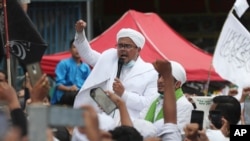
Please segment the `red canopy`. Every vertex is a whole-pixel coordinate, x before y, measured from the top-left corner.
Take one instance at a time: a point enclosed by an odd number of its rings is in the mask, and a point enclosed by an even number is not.
[[[145,61],[152,62],[158,59],[167,59],[174,60],[181,63],[184,67],[187,73],[187,77],[188,81],[207,81],[210,74],[210,80],[215,81],[220,81],[223,79],[213,70],[215,69],[210,69],[212,61],[212,55],[209,54],[200,49],[185,39],[181,36],[162,20],[157,14],[153,13],[142,13],[133,10],[129,10],[114,24],[108,29],[90,42],[92,48],[100,52],[112,47],[116,44],[116,33],[122,28],[132,28],[137,30],[141,32],[146,38],[146,42],[144,47],[141,52],[141,56]],[[54,75],[55,66],[58,62],[60,60],[70,56],[69,52],[65,52],[57,54],[44,56],[41,63],[43,71],[50,75]]]

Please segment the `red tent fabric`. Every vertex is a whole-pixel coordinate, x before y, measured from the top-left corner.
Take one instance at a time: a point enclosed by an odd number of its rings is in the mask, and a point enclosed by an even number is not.
[[[146,38],[146,42],[144,47],[141,52],[141,56],[145,61],[152,62],[158,59],[167,59],[174,60],[181,63],[184,67],[187,73],[187,77],[188,81],[207,81],[209,77],[211,81],[222,81],[222,79],[214,70],[211,66],[212,60],[212,55],[209,54],[200,49],[185,39],[175,31],[160,18],[157,14],[153,13],[143,13],[133,10],[129,10],[114,24],[108,29],[90,42],[92,48],[98,51],[98,52],[102,52],[107,49],[115,46],[116,42],[116,33],[122,28],[132,28],[137,30],[141,32]],[[43,71],[50,75],[54,75],[54,71],[55,67],[59,60],[70,56],[68,52],[52,55],[44,56],[41,63]]]

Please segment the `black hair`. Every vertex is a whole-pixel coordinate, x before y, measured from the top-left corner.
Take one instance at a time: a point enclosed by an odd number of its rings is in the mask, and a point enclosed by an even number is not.
[[[229,123],[230,124],[234,125],[238,124],[239,121],[241,116],[241,109],[240,102],[235,98],[233,96],[221,95],[222,96],[217,96],[213,98],[213,103],[217,104],[215,108],[215,110],[217,110],[221,111],[222,115]]]
[[[69,132],[66,127],[62,126],[52,126],[49,128],[55,129],[57,129],[53,131],[54,136],[60,141],[70,141],[70,139],[71,137]]]
[[[71,48],[73,44],[74,40],[75,39],[71,39],[70,41],[69,48]]]
[[[109,131],[111,133],[112,137],[113,140],[120,141],[143,141],[143,137],[142,136],[135,128],[130,126],[126,126],[122,125],[122,126],[117,127],[113,130]]]
[[[189,83],[185,83],[182,85],[182,89],[184,93],[191,94],[196,94],[198,96],[204,96],[204,92],[203,94],[202,89],[203,89],[199,83],[193,82],[187,82]]]

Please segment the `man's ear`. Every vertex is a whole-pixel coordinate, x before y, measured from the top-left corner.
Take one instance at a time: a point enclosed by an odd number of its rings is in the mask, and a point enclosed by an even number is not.
[[[177,89],[181,87],[181,82],[179,81],[178,80],[175,84],[175,89]]]
[[[136,53],[137,58],[139,56],[141,49],[141,48],[136,49],[139,51]]]
[[[138,54],[141,50],[142,49],[138,47]]]

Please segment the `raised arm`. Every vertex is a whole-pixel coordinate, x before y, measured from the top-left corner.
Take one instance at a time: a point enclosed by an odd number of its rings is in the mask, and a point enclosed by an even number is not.
[[[109,91],[108,90],[107,94],[110,98],[117,106],[119,110],[120,114],[121,121],[121,125],[129,126],[133,127],[133,124],[129,114],[125,103],[122,99],[122,98],[115,94]]]
[[[93,66],[95,65],[101,54],[100,53],[96,51],[91,48],[89,42],[87,41],[84,29],[86,26],[86,22],[82,20],[78,20],[75,25],[76,32],[75,36],[75,40],[73,44],[74,44],[78,51],[82,59],[84,59],[85,62],[90,65]]]
[[[0,83],[0,101],[6,101],[9,109],[10,110],[12,125],[17,128],[20,129],[22,137],[27,135],[27,120],[18,100],[16,92],[13,87],[8,84],[7,82],[3,81],[1,82]]]
[[[157,60],[157,61],[153,63],[153,64],[155,68],[158,72],[160,74],[161,80],[162,78],[165,82],[164,95],[163,109],[164,117],[164,123],[172,123],[176,124],[177,123],[176,108],[176,103],[174,83],[174,79],[172,75],[172,70],[170,62],[169,62],[166,60]]]

